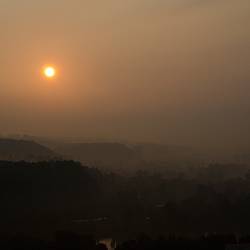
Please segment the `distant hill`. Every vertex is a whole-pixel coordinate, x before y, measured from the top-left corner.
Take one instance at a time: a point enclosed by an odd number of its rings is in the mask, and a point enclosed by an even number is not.
[[[139,170],[162,170],[165,168],[177,170],[177,166],[181,168],[193,163],[198,163],[201,161],[197,154],[191,149],[179,146],[171,146],[156,144],[144,144],[130,145],[119,143],[65,143],[53,149],[68,159],[72,159],[80,162],[85,165],[99,167],[117,172],[128,172],[126,171],[133,172]]]
[[[0,139],[0,160],[19,161],[36,161],[47,160],[58,159],[59,157],[58,155],[48,148],[37,143],[32,141],[21,140],[9,139]]]
[[[126,145],[118,143],[66,143],[56,148],[56,151],[70,159],[76,160],[81,162],[86,165],[99,166],[106,166],[120,168],[124,166],[134,164],[140,161],[137,154],[133,149]]]
[[[202,157],[196,151],[191,148],[182,146],[169,145],[159,144],[147,143],[149,144],[139,144],[135,146],[134,145],[134,149],[140,156],[145,162],[157,162],[178,164],[189,163],[196,163],[200,162]]]

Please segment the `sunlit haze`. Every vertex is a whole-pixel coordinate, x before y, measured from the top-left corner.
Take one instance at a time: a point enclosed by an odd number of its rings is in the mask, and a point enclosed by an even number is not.
[[[53,0],[36,1],[26,0],[0,0],[0,28],[1,32],[0,49],[1,53],[0,64],[0,113],[1,119],[0,130],[2,134],[21,134],[67,136],[112,140],[163,142],[172,144],[199,145],[217,145],[229,147],[248,147],[250,121],[249,112],[250,98],[249,90],[250,72],[249,68],[250,62],[249,48],[250,40],[250,0],[199,0],[135,0],[121,1],[113,0],[107,1]],[[56,84],[49,84],[41,76],[41,65],[51,62],[64,73],[56,74]],[[45,73],[48,77],[54,76],[54,70],[48,68]]]

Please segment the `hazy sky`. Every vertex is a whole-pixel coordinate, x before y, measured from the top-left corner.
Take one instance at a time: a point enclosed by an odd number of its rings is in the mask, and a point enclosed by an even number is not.
[[[40,135],[71,136],[78,136],[94,138],[124,139],[132,141],[148,141],[198,145],[209,144],[246,146],[250,141],[250,0],[77,0],[0,0],[0,118],[0,133],[24,133]],[[56,81],[46,81],[40,74],[41,67],[48,63],[53,63],[59,72]]]

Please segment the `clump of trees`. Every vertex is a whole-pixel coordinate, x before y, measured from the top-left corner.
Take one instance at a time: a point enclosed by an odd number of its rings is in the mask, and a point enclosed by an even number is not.
[[[221,167],[217,177],[216,172],[212,167],[212,175],[203,175],[203,179],[198,175],[191,176],[184,174],[172,177],[155,174],[151,174],[141,171],[132,176],[122,176],[110,173],[103,173],[97,169],[85,167],[77,162],[72,161],[24,162],[11,162],[1,161],[0,166],[0,232],[47,232],[65,229],[72,229],[88,233],[99,234],[133,234],[139,232],[144,232],[150,235],[176,233],[184,235],[188,233],[199,234],[206,232],[230,233],[235,232],[241,234],[250,232],[250,174],[248,173],[240,177],[221,178]],[[222,171],[226,171],[225,166]],[[209,171],[209,167],[205,171]]]

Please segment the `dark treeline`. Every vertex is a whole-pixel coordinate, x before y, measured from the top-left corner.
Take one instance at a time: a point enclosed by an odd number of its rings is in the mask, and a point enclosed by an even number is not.
[[[11,236],[7,236],[0,238],[0,248],[4,250],[14,250],[18,249],[33,250],[47,250],[51,249],[60,250],[84,250],[82,249],[91,250],[107,250],[107,247],[103,244],[95,240],[92,236],[88,236],[82,235],[68,231],[59,231],[61,232],[56,232],[52,239],[43,239],[35,237],[22,234]]]
[[[209,235],[203,235],[202,237],[190,238],[181,237],[177,237],[173,235],[166,238],[162,237],[158,237],[157,239],[153,239],[145,235],[140,235],[136,238],[132,240],[125,241],[117,245],[116,250],[156,250],[154,249],[163,250],[185,250],[189,249],[196,250],[212,250],[239,249],[240,247],[245,248],[249,247],[250,240],[248,236],[245,236],[241,238],[237,238],[234,234],[211,234]]]
[[[189,249],[196,250],[223,250],[228,249],[230,250],[239,249],[240,245],[244,249],[248,249],[250,242],[249,236],[246,236],[239,238],[232,234],[223,235],[213,234],[200,237],[192,238],[177,237],[172,235],[165,238],[161,236],[154,239],[144,234],[141,234],[131,240],[126,240],[116,244],[114,240],[110,247],[110,248],[116,250],[156,250],[154,249],[163,250],[185,250]],[[81,234],[69,231],[57,231],[51,239],[45,239],[24,235],[17,235],[9,237],[0,238],[0,248],[6,250],[22,249],[29,250],[47,250],[51,249],[60,250],[108,250],[108,247],[91,236]]]
[[[198,175],[191,177],[182,173],[178,176],[169,178],[163,175],[151,174],[141,171],[132,176],[121,176],[109,173],[103,173],[96,169],[85,167],[79,163],[71,161],[58,161],[31,163],[23,162],[2,162],[0,164],[0,208],[1,232],[8,233],[32,232],[47,233],[59,230],[75,230],[96,235],[110,236],[121,234],[132,235],[139,232],[143,232],[153,236],[175,233],[179,235],[194,234],[202,234],[206,232],[231,233],[245,234],[250,232],[250,175],[247,171],[242,177],[225,178],[220,174],[226,170],[226,166],[217,167],[211,166],[202,170],[202,178]],[[220,169],[218,173],[214,169]]]

